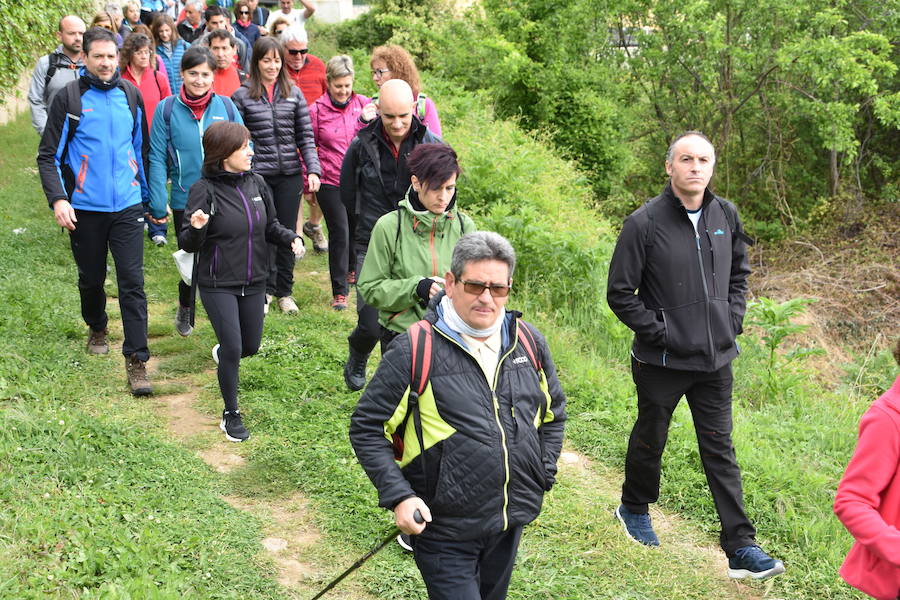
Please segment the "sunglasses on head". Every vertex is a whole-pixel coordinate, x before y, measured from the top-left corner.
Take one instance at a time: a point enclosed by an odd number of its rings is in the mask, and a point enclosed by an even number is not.
[[[300,55],[304,55],[308,53],[310,51],[307,49],[287,49],[287,51],[290,55],[295,56],[299,54]]]
[[[463,285],[465,292],[479,297],[483,293],[485,289],[489,289],[491,297],[507,297],[512,286],[504,284],[486,284],[482,282],[459,280]]]

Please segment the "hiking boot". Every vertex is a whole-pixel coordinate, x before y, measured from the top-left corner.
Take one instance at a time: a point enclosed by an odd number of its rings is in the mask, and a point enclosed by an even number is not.
[[[159,234],[152,236],[151,240],[156,246],[161,247],[167,245],[167,239],[164,235]]]
[[[765,579],[783,573],[786,569],[781,561],[773,559],[757,545],[749,545],[737,549],[734,555],[729,558],[728,576],[734,579],[742,579],[748,577],[758,580]]]
[[[335,295],[331,304],[331,308],[338,311],[346,310],[348,306],[347,301],[347,297],[344,295]]]
[[[220,364],[219,363],[219,355],[218,355],[220,347],[220,343],[219,345],[218,343],[212,347],[212,352],[211,350],[212,357],[216,365]]]
[[[648,546],[659,546],[659,540],[653,529],[649,514],[634,513],[625,508],[624,505],[620,505],[615,511],[615,515],[622,524],[628,537],[633,541]]]
[[[411,545],[411,539],[409,535],[404,533],[400,533],[397,537],[397,543],[405,552],[409,553],[413,553],[413,548]]]
[[[347,386],[351,391],[357,391],[362,389],[366,384],[366,367],[369,354],[360,354],[351,347],[349,351],[349,355],[343,371],[344,379]]]
[[[348,271],[346,278],[348,284],[350,285],[354,285],[358,282],[357,281],[356,271]]]
[[[147,375],[146,366],[146,362],[139,360],[135,354],[125,358],[125,365],[127,377],[131,392],[135,396],[146,396],[152,394],[152,388]]]
[[[268,314],[270,306],[271,303],[273,299],[273,295],[269,294],[265,294],[264,314]]]
[[[233,442],[242,442],[248,439],[250,435],[243,424],[240,412],[237,409],[233,411],[224,410],[222,418],[219,425],[220,429],[225,435],[226,439]]]
[[[191,335],[193,328],[190,322],[190,308],[181,306],[179,305],[177,309],[175,320],[175,326],[177,333],[183,337]]]
[[[303,234],[310,238],[315,252],[320,253],[326,252],[328,249],[328,242],[324,235],[321,224],[317,225],[313,225],[310,221],[306,221],[302,227]]]
[[[291,296],[284,297],[280,297],[277,301],[279,309],[284,313],[293,315],[298,313],[299,309],[295,302]]]
[[[86,349],[89,354],[99,355],[108,354],[109,350],[107,337],[108,333],[108,329],[104,329],[100,331],[95,331],[89,328],[89,336],[87,342]]]

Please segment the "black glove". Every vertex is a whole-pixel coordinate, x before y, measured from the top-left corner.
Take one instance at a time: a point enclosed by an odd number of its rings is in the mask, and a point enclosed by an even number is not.
[[[421,306],[426,307],[430,299],[430,291],[434,281],[428,277],[420,280],[416,287],[416,295],[419,296]]]

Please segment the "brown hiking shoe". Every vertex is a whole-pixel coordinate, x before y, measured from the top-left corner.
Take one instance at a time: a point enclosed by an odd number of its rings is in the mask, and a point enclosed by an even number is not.
[[[152,394],[152,388],[146,372],[146,363],[138,359],[135,354],[125,358],[125,365],[128,381],[132,394],[136,396],[145,396]]]
[[[108,354],[109,350],[108,341],[107,342],[108,328],[100,331],[95,331],[89,328],[89,336],[87,342],[86,349],[89,354],[98,355]]]
[[[303,234],[310,238],[315,252],[319,253],[328,252],[328,243],[323,232],[322,224],[315,225],[308,221],[307,220],[302,227]]]

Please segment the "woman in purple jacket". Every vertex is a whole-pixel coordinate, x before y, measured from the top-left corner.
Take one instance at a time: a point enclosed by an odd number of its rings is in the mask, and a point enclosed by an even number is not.
[[[347,274],[354,269],[355,257],[350,256],[348,214],[340,198],[339,186],[342,161],[350,143],[358,131],[376,116],[376,110],[369,98],[352,92],[354,73],[352,59],[346,55],[338,55],[329,60],[326,67],[327,93],[321,96],[310,108],[310,118],[322,172],[321,187],[317,194],[317,200],[324,214],[329,234],[329,267],[333,298],[331,306],[336,310],[347,309],[348,284]]]

